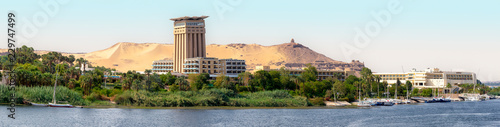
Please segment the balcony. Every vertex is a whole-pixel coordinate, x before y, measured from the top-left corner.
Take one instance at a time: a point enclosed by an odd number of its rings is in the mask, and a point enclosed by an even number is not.
[[[198,74],[200,72],[183,72],[186,74]]]
[[[246,71],[246,69],[225,69],[228,71]]]
[[[151,65],[154,66],[174,66],[172,65]]]
[[[168,70],[166,71],[170,70],[174,70],[172,69],[151,69],[154,70]]]
[[[182,65],[199,65],[199,63],[185,63]]]

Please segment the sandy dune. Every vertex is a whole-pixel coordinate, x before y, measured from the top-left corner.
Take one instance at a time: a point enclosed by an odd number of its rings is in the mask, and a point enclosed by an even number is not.
[[[316,61],[322,61],[334,63],[343,63],[345,62],[336,61],[323,55],[309,49],[309,48],[298,43],[285,43],[283,44],[268,46],[264,46],[256,44],[239,44],[217,45],[213,44],[207,46],[207,57],[216,57],[220,59],[226,58],[241,59],[246,60],[247,68],[251,70],[256,66],[263,65],[268,65],[274,68],[282,67],[286,63],[308,63]],[[130,70],[143,71],[151,68],[151,65],[154,60],[171,59],[173,55],[173,44],[143,43],[138,43],[120,42],[106,49],[98,51],[82,54],[62,53],[65,55],[75,55],[76,59],[82,57],[90,61],[93,65],[102,66],[113,68],[123,72]],[[44,54],[49,51],[35,51],[39,54]],[[0,52],[7,52],[3,48]]]

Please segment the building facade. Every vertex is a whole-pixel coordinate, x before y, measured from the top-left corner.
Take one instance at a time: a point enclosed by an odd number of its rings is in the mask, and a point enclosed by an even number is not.
[[[152,70],[153,72],[163,74],[161,73],[166,73],[170,72],[171,73],[173,72],[173,68],[174,62],[171,60],[156,60],[158,61],[153,61],[152,68]]]
[[[169,72],[175,75],[197,74],[202,73],[208,73],[211,77],[215,77],[220,74],[225,75],[231,77],[237,77],[238,74],[246,71],[246,67],[245,60],[229,59],[220,59],[212,57],[206,57],[205,27],[205,23],[204,19],[209,16],[204,16],[196,17],[198,16],[190,17],[185,17],[173,18],[170,20],[174,21],[174,53],[173,60],[161,60],[153,61],[152,66],[152,71],[155,73],[164,74]]]
[[[195,58],[187,58],[183,63],[183,74],[191,74],[208,73],[211,77],[215,77],[221,74],[230,77],[237,77],[239,73],[243,73],[246,72],[246,67],[245,60],[229,59],[221,59],[210,57],[197,57]],[[174,62],[171,60],[159,60],[153,62],[153,66],[152,71],[160,74],[173,73],[173,66]]]
[[[221,73],[227,76],[232,77],[237,77],[238,75],[238,74],[246,72],[246,65],[245,60],[231,59],[222,59],[220,60],[221,68]]]
[[[174,43],[175,47],[174,48],[173,71],[176,72],[182,73],[184,69],[183,61],[188,58],[202,57],[206,57],[205,34],[205,23],[204,19],[209,17],[205,16],[196,17],[198,16],[190,17],[186,16],[186,17],[173,18],[169,20],[174,21]]]
[[[396,84],[398,78],[403,85],[406,81],[410,81],[415,88],[445,88],[448,83],[452,85],[467,84],[477,84],[476,74],[472,72],[458,72],[446,71],[442,71],[437,68],[429,68],[424,71],[417,71],[413,68],[410,72],[402,73],[373,73],[380,77],[382,82],[386,82],[389,84]]]

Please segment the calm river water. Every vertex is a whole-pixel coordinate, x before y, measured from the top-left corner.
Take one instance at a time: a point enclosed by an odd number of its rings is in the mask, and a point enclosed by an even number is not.
[[[16,113],[16,119],[13,120],[7,117],[8,111],[5,105],[0,106],[0,111],[1,115],[0,122],[1,126],[108,126],[131,126],[135,127],[150,126],[229,126],[233,127],[240,126],[500,126],[500,100],[491,100],[479,102],[461,102],[420,104],[412,105],[397,105],[389,107],[375,107],[364,109],[119,109],[115,108],[105,109],[54,108],[46,107],[18,106]]]

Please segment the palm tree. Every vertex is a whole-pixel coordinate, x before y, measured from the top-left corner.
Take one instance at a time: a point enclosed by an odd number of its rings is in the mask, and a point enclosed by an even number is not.
[[[380,87],[380,83],[381,77],[379,75],[375,75],[376,82],[377,86],[377,97],[380,97],[379,92],[380,92],[380,88],[378,87]]]
[[[71,67],[72,65],[73,67],[75,59],[74,55],[69,55],[69,56],[67,60],[68,64],[69,62]]]
[[[145,73],[147,76],[147,82],[146,80],[147,89],[150,90],[151,83],[150,80],[150,75],[152,71],[153,70],[147,69],[146,68]]]
[[[84,95],[88,95],[90,92],[90,90],[92,86],[93,78],[92,80],[92,76],[89,72],[89,74],[86,74],[80,77],[80,82],[81,82],[84,94]]]
[[[397,81],[395,85],[395,99],[397,99],[397,91],[398,87],[401,83],[398,77],[397,80]]]
[[[179,85],[179,87],[182,91],[182,86],[184,86],[185,91],[187,88],[186,89],[187,82],[185,78],[185,76],[182,76],[178,78],[177,79],[175,82],[175,84]]]
[[[76,60],[80,69],[79,70],[80,76],[82,74],[81,70],[82,66],[83,58],[79,57],[81,58],[77,59]]]
[[[367,78],[368,81],[367,82],[370,88],[370,92],[369,96],[371,97],[373,92],[373,88],[372,84],[374,77],[373,73],[372,75],[371,73]]]
[[[361,87],[360,89],[361,85],[360,87],[361,83],[357,81],[356,80],[353,84],[353,85],[358,87],[358,91],[357,89],[358,93],[358,99],[361,100]]]

